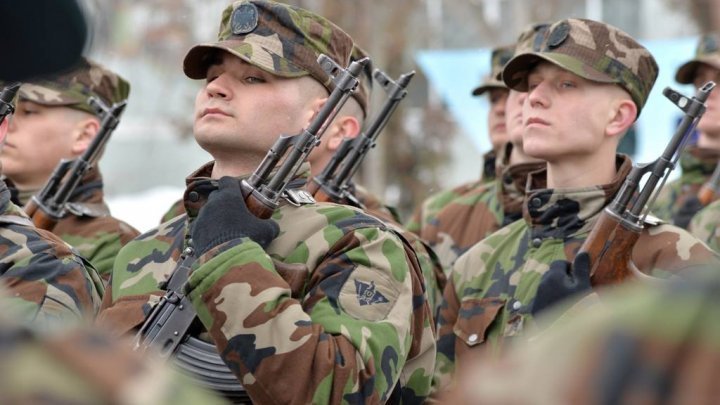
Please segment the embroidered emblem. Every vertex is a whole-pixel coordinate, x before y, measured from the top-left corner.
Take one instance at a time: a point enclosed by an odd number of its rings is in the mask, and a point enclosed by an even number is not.
[[[377,290],[373,280],[368,284],[367,283],[355,280],[355,284],[358,301],[361,306],[374,304],[387,303],[390,301]]]

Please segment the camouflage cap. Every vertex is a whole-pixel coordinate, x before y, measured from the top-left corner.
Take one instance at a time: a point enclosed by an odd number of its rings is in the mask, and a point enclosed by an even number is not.
[[[349,63],[354,46],[352,38],[340,28],[325,18],[301,8],[266,0],[235,1],[223,11],[217,41],[194,46],[186,54],[183,65],[184,72],[190,79],[204,79],[209,65],[219,50],[225,51],[263,70],[278,76],[292,78],[310,75],[331,91],[334,85],[317,61],[319,54],[324,53],[345,68]]]
[[[502,70],[505,64],[513,57],[514,45],[508,45],[494,48],[491,54],[491,71],[489,75],[485,77],[484,81],[477,87],[473,90],[472,95],[475,96],[479,96],[492,89],[497,88],[506,89],[507,87],[504,82],[500,79]]]
[[[583,19],[567,19],[552,24],[544,34],[539,50],[515,56],[505,67],[502,77],[507,86],[518,91],[527,91],[527,77],[531,69],[541,61],[547,61],[588,80],[601,83],[616,83],[629,93],[638,108],[638,116],[653,86],[658,74],[658,65],[650,52],[629,35],[613,26],[595,21]]]
[[[695,78],[697,69],[702,65],[707,65],[716,69],[720,69],[720,34],[716,33],[709,33],[701,36],[696,49],[695,56],[693,59],[680,66],[676,73],[675,78],[677,82],[684,84],[692,84]]]
[[[98,98],[106,104],[111,105],[126,100],[130,91],[130,85],[124,78],[93,61],[82,58],[79,65],[72,70],[61,75],[25,83],[21,86],[19,93],[20,100],[25,100],[48,106],[63,106],[84,111],[94,115],[98,114],[89,103],[89,98],[93,96]]]
[[[513,57],[525,53],[539,51],[541,48],[545,33],[550,26],[550,23],[536,23],[530,25],[521,32],[515,45]]]

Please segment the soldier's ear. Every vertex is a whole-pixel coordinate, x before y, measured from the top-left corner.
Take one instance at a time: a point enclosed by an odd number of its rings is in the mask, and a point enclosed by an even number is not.
[[[357,118],[351,115],[339,115],[334,121],[332,125],[328,128],[327,133],[323,136],[328,136],[328,141],[327,145],[329,149],[333,151],[337,150],[342,142],[346,138],[354,138],[358,136],[360,132],[360,124]]]
[[[73,142],[71,150],[74,155],[78,156],[85,152],[98,133],[100,125],[98,120],[93,116],[88,116],[78,120],[73,132]]]
[[[616,137],[618,138],[626,132],[633,124],[637,116],[637,107],[630,97],[619,97],[612,103],[612,107],[609,111],[608,121],[605,130],[605,135],[609,137]]]

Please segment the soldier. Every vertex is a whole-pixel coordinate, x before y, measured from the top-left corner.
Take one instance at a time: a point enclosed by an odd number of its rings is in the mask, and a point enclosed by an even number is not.
[[[652,212],[659,217],[683,228],[687,228],[693,216],[702,206],[696,197],[702,185],[709,180],[720,158],[720,92],[712,91],[706,104],[707,108],[697,127],[699,133],[697,144],[687,148],[680,158],[680,164],[682,171],[680,178],[668,183],[663,189],[652,208]],[[697,46],[695,58],[682,65],[675,74],[676,81],[683,84],[692,84],[697,87],[711,80],[720,82],[720,36],[716,33],[702,35]]]
[[[193,46],[184,59],[184,71],[189,78],[206,80],[196,96],[194,134],[197,142],[216,159],[188,177],[184,202],[187,213],[146,233],[124,247],[115,262],[111,284],[99,320],[119,333],[133,333],[164,292],[161,287],[181,261],[194,267],[185,289],[221,356],[256,403],[323,403],[404,401],[418,404],[428,394],[434,361],[434,340],[429,307],[423,293],[422,276],[411,251],[406,252],[399,237],[378,220],[352,207],[292,200],[287,193],[270,220],[260,220],[249,213],[239,188],[239,179],[248,176],[257,166],[280,134],[298,133],[325,102],[332,83],[315,59],[323,52],[344,67],[349,63],[354,41],[327,19],[297,7],[261,0],[235,2],[223,11],[217,42]],[[303,187],[302,177],[291,183],[293,188]]]
[[[676,280],[666,285],[634,283],[603,295],[601,300],[593,306],[583,302],[583,307],[573,308],[571,316],[565,316],[528,340],[512,346],[498,359],[481,356],[458,375],[459,383],[442,400],[447,403],[520,404],[536,403],[559,404],[664,404],[671,403],[714,404],[720,396],[720,387],[717,383],[718,367],[720,360],[720,331],[710,319],[717,319],[720,314],[720,281],[717,276],[717,269],[711,269],[715,275],[691,280]],[[670,302],[673,310],[667,310]]]
[[[20,90],[16,112],[9,128],[6,145],[0,157],[4,174],[18,191],[16,203],[23,205],[44,186],[61,159],[74,159],[83,154],[98,132],[100,119],[88,100],[93,95],[108,105],[126,100],[129,93],[129,84],[120,76],[89,60],[83,59],[79,66],[70,72],[58,77],[23,84]],[[103,195],[103,183],[98,167],[94,166],[84,177],[67,204],[67,213],[51,231],[76,248],[80,254],[91,262],[105,280],[110,276],[114,259],[121,247],[139,234],[132,226],[111,216]]]
[[[497,177],[494,181],[487,183],[480,182],[463,190],[455,189],[453,198],[444,200],[444,206],[435,213],[432,220],[424,224],[419,234],[436,252],[444,268],[449,271],[457,258],[473,245],[501,227],[507,225],[521,217],[525,183],[528,173],[543,168],[544,164],[528,156],[523,152],[522,141],[522,104],[525,97],[524,93],[510,90],[506,99],[506,106],[502,108],[506,122],[505,126],[509,141],[501,149],[497,162]],[[534,38],[541,35],[547,24],[538,24],[527,29],[520,35],[515,52],[524,52],[526,48],[531,49]],[[489,87],[487,85],[476,89],[476,94]]]
[[[369,62],[364,70],[359,87],[341,109],[336,117],[328,127],[320,143],[311,153],[308,159],[312,177],[320,174],[340,146],[344,139],[354,139],[359,135],[367,116],[373,82],[371,65]],[[361,207],[368,213],[384,221],[400,223],[400,219],[396,210],[383,204],[379,198],[371,194],[363,187],[353,183],[354,197],[361,203]],[[161,224],[185,213],[183,200],[179,200],[162,216]],[[353,60],[358,60],[367,56],[366,52],[356,45],[353,52]]]
[[[2,308],[15,307],[21,319],[28,323],[32,323],[38,328],[48,330],[60,329],[93,318],[99,307],[103,289],[102,282],[96,271],[91,265],[75,254],[72,248],[52,233],[35,228],[25,213],[11,201],[11,193],[4,181],[0,180],[0,236],[2,240],[0,258],[0,285],[6,287],[10,297],[5,300]],[[7,128],[8,117],[4,117],[0,130],[0,145],[4,145]]]
[[[528,92],[523,108],[524,123],[523,142],[525,153],[547,161],[546,170],[530,174],[522,220],[501,229],[474,246],[456,261],[445,290],[437,322],[439,339],[436,378],[442,384],[447,382],[456,365],[471,351],[489,344],[491,350],[497,350],[504,338],[521,335],[526,325],[533,322],[533,308],[550,306],[557,297],[547,293],[545,303],[535,299],[540,277],[548,271],[565,271],[563,266],[550,266],[555,261],[572,261],[603,208],[611,201],[631,168],[629,157],[615,154],[620,139],[636,119],[645,102],[657,75],[657,65],[651,54],[630,36],[610,25],[589,20],[565,19],[550,26],[538,51],[517,55],[505,66],[502,78],[511,89]],[[718,259],[705,245],[680,228],[654,222],[646,224],[632,252],[632,261],[643,271],[676,272],[688,266]],[[589,272],[584,284],[589,288]],[[586,268],[576,268],[578,275]]]
[[[491,56],[491,72],[482,84],[473,90],[472,94],[479,97],[487,93],[490,105],[487,121],[492,150],[483,155],[483,170],[480,179],[451,189],[443,191],[426,198],[416,210],[407,225],[407,229],[420,235],[424,227],[434,223],[436,214],[449,203],[457,199],[462,195],[475,189],[486,183],[492,183],[495,178],[497,156],[508,139],[505,118],[505,109],[508,91],[503,82],[499,80],[499,74],[506,62],[511,58],[515,45],[499,47],[494,49]]]

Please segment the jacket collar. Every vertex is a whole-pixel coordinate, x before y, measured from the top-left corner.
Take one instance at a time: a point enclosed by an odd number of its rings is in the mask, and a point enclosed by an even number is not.
[[[532,229],[533,237],[569,238],[589,231],[593,226],[595,218],[607,204],[611,202],[632,167],[631,159],[625,155],[617,155],[616,160],[617,173],[611,183],[595,186],[578,188],[556,189],[545,188],[546,168],[529,174],[527,186],[528,192],[523,209],[523,216],[525,220]]]

